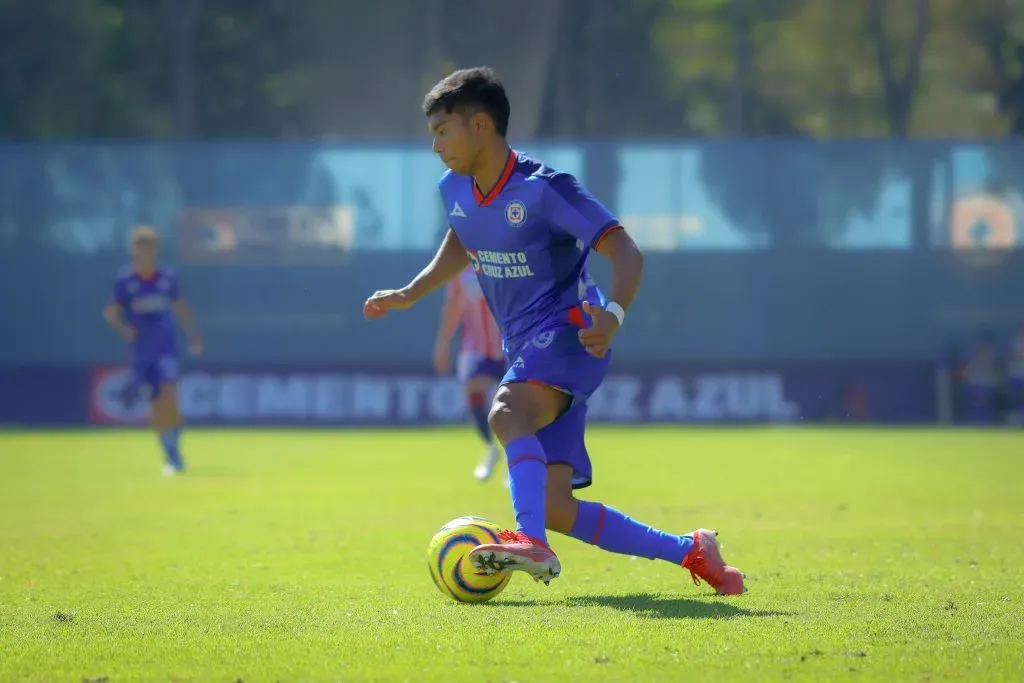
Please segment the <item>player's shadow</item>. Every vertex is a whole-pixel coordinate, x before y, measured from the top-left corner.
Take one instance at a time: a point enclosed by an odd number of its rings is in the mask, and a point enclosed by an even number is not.
[[[676,619],[715,619],[792,616],[796,613],[772,610],[748,609],[724,600],[711,601],[672,597],[663,597],[647,593],[638,593],[626,595],[609,595],[573,596],[566,599],[566,604],[572,606],[587,607],[596,606],[609,607],[622,611],[649,618]]]
[[[573,607],[608,607],[648,618],[673,619],[721,619],[795,616],[797,613],[772,610],[748,609],[723,599],[705,600],[658,596],[647,592],[625,595],[595,595],[567,597],[564,601],[538,602],[526,600],[498,600],[493,603],[483,603],[500,607],[535,607],[541,605],[556,605],[561,604]]]

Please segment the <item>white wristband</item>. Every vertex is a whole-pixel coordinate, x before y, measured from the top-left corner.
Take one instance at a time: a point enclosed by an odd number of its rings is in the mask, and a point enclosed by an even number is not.
[[[625,315],[625,310],[616,302],[613,301],[608,303],[604,310],[614,315],[618,321],[620,327],[622,326]]]

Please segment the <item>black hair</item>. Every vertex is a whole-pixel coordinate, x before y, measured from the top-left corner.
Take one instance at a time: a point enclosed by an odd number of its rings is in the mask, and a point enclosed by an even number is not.
[[[506,138],[510,113],[510,105],[502,82],[490,67],[475,67],[456,71],[438,82],[425,96],[423,104],[423,112],[428,116],[442,111],[446,113],[456,113],[465,118],[481,111],[492,118],[497,132]]]

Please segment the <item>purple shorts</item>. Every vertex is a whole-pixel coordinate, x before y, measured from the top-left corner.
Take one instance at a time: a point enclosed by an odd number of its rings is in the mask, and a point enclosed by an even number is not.
[[[578,326],[568,324],[541,333],[521,346],[516,354],[510,354],[511,364],[501,383],[534,382],[549,385],[567,394],[572,399],[568,410],[559,418],[539,431],[537,436],[545,450],[549,464],[564,463],[574,467],[573,488],[588,487],[592,480],[592,465],[584,443],[587,407],[586,402],[602,383],[610,364],[611,352],[603,358],[594,357],[585,350],[578,338]]]
[[[540,430],[536,435],[546,453],[548,464],[568,464],[573,468],[572,489],[581,489],[592,485],[592,465],[585,443],[585,433],[587,405],[584,401],[573,405],[560,417]]]
[[[166,383],[178,382],[179,374],[179,361],[174,355],[163,355],[155,359],[141,362],[137,361],[133,364],[132,383],[135,391],[144,387],[148,388],[148,400],[155,400],[160,394],[162,386]]]

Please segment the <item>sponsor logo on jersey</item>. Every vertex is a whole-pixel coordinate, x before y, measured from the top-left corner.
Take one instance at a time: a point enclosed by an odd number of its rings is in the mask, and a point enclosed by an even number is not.
[[[131,304],[131,309],[137,313],[153,313],[167,310],[169,306],[169,300],[165,295],[157,294],[151,294],[137,297],[132,299]]]
[[[522,251],[514,252],[503,252],[484,250],[478,250],[475,255],[474,268],[479,273],[487,277],[499,279],[513,279],[531,277],[535,275],[529,263],[527,253]]]

